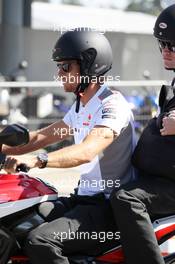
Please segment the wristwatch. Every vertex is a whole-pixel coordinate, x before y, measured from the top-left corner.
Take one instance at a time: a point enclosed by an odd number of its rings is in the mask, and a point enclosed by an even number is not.
[[[40,165],[37,167],[41,169],[46,167],[48,162],[48,154],[46,153],[39,153],[37,156],[37,158],[40,164]]]

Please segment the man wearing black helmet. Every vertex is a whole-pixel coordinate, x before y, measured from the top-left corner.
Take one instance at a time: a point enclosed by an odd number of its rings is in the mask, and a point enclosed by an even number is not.
[[[119,236],[117,232],[112,231],[116,229],[109,201],[109,196],[113,188],[132,180],[134,176],[133,173],[130,160],[134,143],[133,118],[129,107],[122,95],[118,92],[113,92],[104,84],[100,84],[100,79],[112,67],[112,53],[110,45],[105,36],[94,31],[76,29],[65,33],[60,37],[55,46],[53,53],[53,60],[57,62],[58,72],[59,78],[62,79],[65,91],[75,93],[77,99],[62,121],[35,132],[30,133],[30,142],[25,146],[17,148],[4,147],[3,152],[9,155],[17,155],[26,153],[53,143],[67,137],[73,131],[75,141],[75,145],[44,155],[25,160],[24,158],[16,157],[9,157],[4,165],[7,172],[14,172],[18,164],[25,163],[31,168],[36,167],[42,168],[46,167],[66,168],[80,165],[81,175],[77,193],[68,198],[64,197],[58,199],[56,203],[49,202],[40,206],[39,212],[48,222],[31,232],[26,242],[25,250],[30,259],[30,263],[34,264],[69,263],[67,255],[80,254],[87,254],[94,255],[99,254],[117,244]]]
[[[132,159],[134,164],[139,170],[139,179],[125,185],[119,190],[114,190],[110,197],[116,222],[121,234],[121,240],[125,257],[126,264],[161,264],[165,263],[161,254],[152,226],[151,219],[159,218],[171,214],[175,214],[175,179],[174,162],[175,164],[174,154],[175,142],[174,137],[167,137],[165,136],[175,134],[175,122],[173,109],[175,109],[175,102],[173,81],[171,86],[162,86],[159,98],[160,114],[157,118],[150,120],[141,137],[134,152]],[[156,21],[154,31],[154,35],[157,39],[163,60],[164,66],[167,70],[175,70],[175,4],[162,11]]]

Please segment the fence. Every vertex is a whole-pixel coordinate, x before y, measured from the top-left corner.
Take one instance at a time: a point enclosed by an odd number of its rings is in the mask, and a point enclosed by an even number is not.
[[[0,114],[1,122],[0,120],[2,126],[10,122],[16,121],[15,118],[19,113],[19,109],[23,108],[26,116],[25,123],[31,129],[35,129],[42,126],[47,125],[54,122],[63,117],[74,100],[73,94],[69,94],[65,93],[61,83],[58,81],[35,81],[31,82],[0,82],[1,97],[0,101],[1,105],[0,109],[4,103],[3,94],[6,94],[6,104],[9,108],[11,118],[9,118],[9,114],[7,110],[6,115]],[[107,85],[113,89],[121,90],[129,102],[134,113],[135,118],[136,122],[136,129],[142,129],[149,118],[153,115],[156,110],[156,101],[158,97],[159,91],[162,84],[167,84],[167,82],[163,80],[140,80],[136,81],[115,81],[107,82]],[[57,103],[57,108],[54,114],[47,115],[46,107],[51,113],[54,109],[50,106],[53,104],[53,96],[54,94],[54,99]]]

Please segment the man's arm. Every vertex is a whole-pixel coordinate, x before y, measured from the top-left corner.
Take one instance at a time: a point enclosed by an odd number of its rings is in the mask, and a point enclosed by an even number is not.
[[[110,128],[99,126],[95,126],[91,131],[87,137],[86,137],[82,143],[68,147],[62,149],[51,153],[49,153],[49,157],[47,167],[66,168],[77,166],[86,163],[91,162],[94,158],[97,155],[111,144],[114,138],[114,133]]]
[[[65,168],[74,167],[86,163],[91,162],[95,156],[108,147],[113,141],[116,136],[113,131],[109,128],[100,126],[95,126],[91,131],[87,137],[86,137],[82,143],[64,148],[62,149],[48,154],[48,160],[47,167],[61,168]],[[15,157],[9,157],[5,165],[4,169],[9,172],[14,173],[17,166],[21,163],[25,163],[31,168],[38,167],[38,161],[36,157],[27,158],[26,162],[23,158],[19,157],[13,158]]]
[[[44,128],[37,131],[30,132],[30,139],[29,143],[23,146],[11,147],[4,145],[2,149],[2,152],[7,155],[20,155],[28,153],[47,146],[62,140],[70,136],[71,132],[70,128],[63,121],[59,121],[59,122],[54,123],[49,126]]]

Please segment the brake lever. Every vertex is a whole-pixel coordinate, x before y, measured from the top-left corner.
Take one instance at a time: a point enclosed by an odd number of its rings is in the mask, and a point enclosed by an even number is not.
[[[25,163],[22,163],[16,167],[16,172],[20,172],[20,171],[24,172],[28,172],[30,170],[30,166],[29,168]]]
[[[28,172],[30,170],[30,166],[29,168],[25,163],[23,163],[19,164],[16,168],[16,172],[20,172],[20,171],[24,172]],[[2,153],[0,153],[0,172],[3,168],[6,160],[6,155]]]

